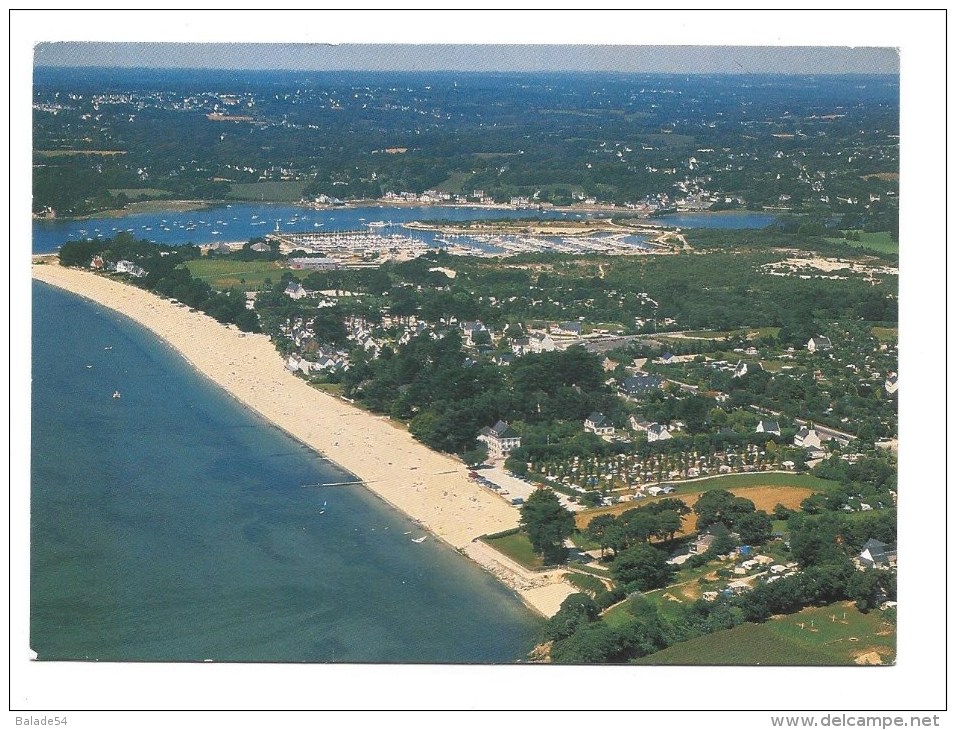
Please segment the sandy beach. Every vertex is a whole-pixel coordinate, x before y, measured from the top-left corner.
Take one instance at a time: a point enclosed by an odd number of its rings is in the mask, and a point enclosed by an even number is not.
[[[134,287],[88,272],[45,263],[32,266],[33,278],[84,297],[123,314],[149,329],[180,353],[196,369],[256,413],[356,476],[368,489],[399,510],[419,522],[422,527],[475,561],[519,594],[526,604],[546,617],[556,613],[563,599],[575,591],[562,578],[563,572],[529,573],[486,546],[474,541],[478,536],[517,527],[519,510],[467,478],[467,468],[457,460],[429,449],[383,417],[375,416],[333,396],[314,389],[286,369],[278,352],[266,336],[241,333],[237,328],[220,324],[206,315]]]

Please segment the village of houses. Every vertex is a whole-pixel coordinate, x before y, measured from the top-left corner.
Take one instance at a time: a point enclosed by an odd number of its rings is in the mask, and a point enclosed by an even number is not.
[[[859,455],[845,449],[854,439],[854,434],[794,418],[787,443],[779,443],[783,430],[775,414],[763,414],[753,428],[753,435],[765,434],[776,442],[772,452],[759,442],[707,452],[696,449],[595,458],[593,464],[529,464],[528,479],[517,479],[503,468],[503,463],[521,444],[521,436],[507,423],[490,424],[474,436],[487,449],[489,469],[481,478],[511,502],[519,504],[541,483],[548,483],[562,491],[562,501],[574,511],[583,507],[574,496],[600,490],[603,504],[633,500],[673,492],[673,483],[719,475],[765,471],[791,471],[810,468],[828,456],[831,445],[843,450],[842,459],[854,462]],[[526,354],[551,352],[579,345],[597,354],[607,351],[609,342],[619,343],[621,338],[599,329],[586,334],[581,321],[552,322],[541,328],[524,328],[523,336],[508,338],[507,349],[500,344],[508,332],[494,332],[480,321],[427,322],[413,315],[400,317],[384,314],[381,323],[373,326],[365,318],[352,316],[344,320],[351,345],[336,348],[317,343],[308,317],[293,318],[281,326],[281,333],[293,343],[296,351],[287,356],[286,368],[310,379],[348,370],[350,348],[359,347],[371,358],[377,357],[384,346],[398,347],[423,334],[436,338],[450,327],[458,328],[468,353],[465,366],[484,358],[503,368]],[[643,370],[648,360],[638,358],[624,368],[624,378],[611,378],[619,364],[604,355],[604,367],[619,398],[637,409],[621,428],[600,412],[593,413],[581,423],[581,430],[613,443],[662,443],[684,434],[685,424],[680,421],[661,423],[647,420],[638,413],[641,400],[653,393],[666,393],[669,387],[697,395],[698,387]],[[738,362],[708,360],[705,366],[731,373],[734,378],[745,378],[749,368],[760,367],[755,348],[741,348]],[[309,292],[295,279],[285,289],[286,296],[296,300],[307,298],[318,309],[335,306],[336,298],[349,292]],[[833,348],[828,337],[815,336],[806,343],[807,353],[826,353]],[[693,361],[694,355],[674,356],[666,351],[652,362],[659,366]],[[890,373],[883,384],[888,395],[897,392],[896,373]],[[719,392],[709,392],[716,405],[726,402],[729,396]],[[871,508],[864,502],[859,509]]]
[[[668,368],[694,363],[741,379],[762,366],[758,349],[752,346],[735,348],[736,361],[662,352],[656,358],[636,358],[623,366],[604,354],[631,340],[605,330],[586,328],[582,321],[560,321],[522,328],[521,337],[494,331],[480,321],[426,321],[414,315],[398,317],[385,313],[377,325],[360,316],[348,316],[344,322],[349,343],[337,347],[317,341],[311,318],[315,311],[335,307],[341,297],[356,295],[338,290],[311,291],[292,278],[282,293],[291,300],[304,303],[303,315],[290,318],[278,327],[287,344],[286,368],[308,379],[325,380],[350,368],[350,355],[358,347],[374,360],[386,346],[397,349],[419,335],[440,338],[450,329],[458,329],[467,353],[466,366],[485,358],[499,367],[508,367],[516,358],[581,346],[602,358],[610,385],[630,411],[625,423],[614,423],[605,413],[593,412],[580,423],[580,430],[612,444],[642,446],[605,456],[572,457],[562,462],[528,463],[526,474],[520,478],[504,465],[522,443],[521,433],[503,420],[482,428],[474,439],[486,449],[486,462],[469,473],[473,479],[514,506],[521,506],[541,484],[552,486],[564,506],[574,512],[684,492],[696,481],[716,476],[762,472],[794,472],[811,468],[833,453],[851,464],[862,456],[852,448],[854,434],[795,418],[783,428],[777,414],[754,408],[753,439],[733,441],[723,448],[704,448],[692,439],[680,450],[667,449],[668,442],[685,434],[686,425],[677,419],[664,423],[643,418],[640,405],[648,396],[671,393],[706,395],[717,405],[727,403],[727,393],[702,391],[668,374]],[[720,593],[734,594],[752,590],[755,580],[771,583],[800,573],[798,563],[776,554],[771,543],[759,553],[744,545],[721,557],[725,579],[700,595],[704,600],[715,601]],[[892,570],[896,569],[896,546],[870,538],[853,560],[858,570]],[[717,535],[705,529],[669,560],[676,565],[707,552]],[[835,345],[828,336],[818,335],[808,339],[803,350],[808,356],[829,357]],[[133,262],[121,261],[108,267],[97,257],[90,265],[138,278],[147,273]],[[340,265],[336,260],[311,258],[291,267],[330,271]],[[882,386],[888,396],[897,394],[897,373],[887,371]],[[861,499],[843,506],[846,511],[868,511],[877,508]],[[775,356],[785,361],[796,358],[793,347]],[[578,557],[594,561],[597,550]],[[255,296],[249,296],[248,308],[255,308]]]

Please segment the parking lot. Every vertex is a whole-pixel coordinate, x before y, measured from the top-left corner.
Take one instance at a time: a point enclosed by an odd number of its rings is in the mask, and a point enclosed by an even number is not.
[[[513,504],[519,506],[538,488],[537,484],[521,479],[510,474],[500,464],[492,467],[486,467],[479,470],[470,472],[473,478],[484,486],[496,492],[504,499]],[[562,505],[573,512],[582,509],[581,505],[570,502],[565,495],[556,492]]]

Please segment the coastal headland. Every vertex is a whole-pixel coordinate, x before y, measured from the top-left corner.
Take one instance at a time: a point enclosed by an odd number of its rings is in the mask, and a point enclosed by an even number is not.
[[[196,370],[266,420],[352,474],[356,480],[355,488],[366,488],[394,507],[418,522],[423,528],[483,567],[516,592],[528,606],[545,617],[556,613],[565,597],[574,592],[559,570],[542,573],[525,571],[476,539],[480,536],[517,527],[519,511],[468,478],[466,467],[459,461],[428,449],[387,419],[362,410],[341,399],[312,388],[285,368],[281,357],[267,336],[244,333],[180,304],[93,273],[62,267],[49,258],[32,265],[33,278],[70,292],[125,315],[154,333],[181,354]]]

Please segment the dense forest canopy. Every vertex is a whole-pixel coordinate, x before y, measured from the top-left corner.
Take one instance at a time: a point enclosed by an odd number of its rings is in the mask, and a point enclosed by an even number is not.
[[[679,76],[636,74],[400,74],[232,72],[37,68],[34,95],[34,188],[36,211],[50,206],[63,214],[78,214],[135,199],[139,193],[198,199],[223,198],[233,187],[266,181],[300,181],[306,198],[324,195],[339,199],[377,198],[388,192],[439,190],[468,196],[478,190],[500,202],[518,196],[560,205],[586,199],[621,204],[707,194],[711,207],[767,206],[850,215],[861,228],[877,216],[895,228],[898,158],[899,80],[894,76]]]

